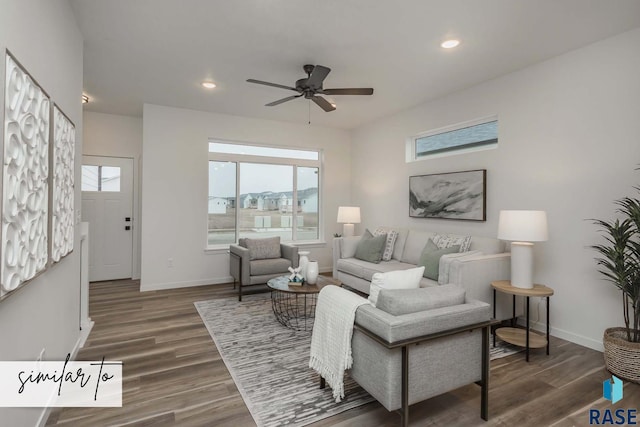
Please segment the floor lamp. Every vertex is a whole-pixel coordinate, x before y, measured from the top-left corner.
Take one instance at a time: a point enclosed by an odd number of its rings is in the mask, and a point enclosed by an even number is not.
[[[354,224],[361,223],[360,211],[360,207],[341,206],[338,211],[337,222],[339,223],[343,223],[343,237],[349,237],[354,235]]]
[[[504,210],[500,212],[498,231],[498,239],[511,241],[511,285],[516,287],[529,289],[533,287],[533,242],[548,241],[547,215],[545,211],[511,210]]]

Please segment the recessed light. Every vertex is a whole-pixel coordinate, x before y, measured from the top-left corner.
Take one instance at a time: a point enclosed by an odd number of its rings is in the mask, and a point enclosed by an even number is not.
[[[85,104],[89,102],[89,97],[87,95],[83,94],[82,95],[82,104]]]
[[[203,83],[202,81],[202,86],[208,89],[212,89],[216,87],[216,84],[212,82],[208,81],[204,81]]]
[[[457,47],[460,43],[460,41],[455,39],[449,39],[451,40],[447,40],[441,43],[441,47],[447,49],[449,49]]]

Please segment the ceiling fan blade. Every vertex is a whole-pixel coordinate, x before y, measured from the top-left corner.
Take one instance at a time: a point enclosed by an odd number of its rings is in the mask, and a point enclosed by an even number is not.
[[[264,106],[275,106],[302,96],[302,94],[300,95],[291,96],[281,99],[277,100],[273,102],[267,104]]]
[[[330,72],[331,70],[330,68],[319,65],[316,65],[313,70],[307,81],[307,85],[312,88],[318,88],[322,87],[322,84],[324,80]]]
[[[324,98],[319,96],[314,96],[310,99],[314,102],[319,106],[326,112],[330,112],[336,109],[335,107]]]
[[[340,88],[338,89],[324,89],[321,93],[328,95],[372,95],[374,90],[373,88]]]
[[[291,90],[298,92],[295,88],[283,85],[268,82],[252,79],[247,79],[247,82],[258,84],[275,87],[284,89]]]

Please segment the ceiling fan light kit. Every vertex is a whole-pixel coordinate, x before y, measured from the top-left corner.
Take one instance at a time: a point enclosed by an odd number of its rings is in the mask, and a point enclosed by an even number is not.
[[[320,95],[373,95],[373,88],[350,88],[324,89],[322,84],[332,69],[319,65],[312,65],[308,64],[302,68],[308,77],[297,80],[294,87],[287,86],[254,79],[248,79],[247,82],[280,88],[297,92],[299,94],[290,96],[265,104],[270,107],[281,104],[297,98],[303,97],[312,101],[326,112],[332,111],[336,109],[335,103],[330,102]]]

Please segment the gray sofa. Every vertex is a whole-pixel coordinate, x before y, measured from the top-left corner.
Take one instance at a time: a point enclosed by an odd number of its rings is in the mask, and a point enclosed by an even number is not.
[[[444,255],[440,261],[438,282],[423,277],[420,287],[434,286],[451,283],[456,284],[464,288],[470,298],[493,304],[493,293],[490,284],[493,281],[510,279],[510,253],[506,252],[505,243],[495,238],[472,236],[469,253]],[[354,258],[355,252],[360,236],[336,238],[333,243],[333,277],[355,290],[368,294],[372,277],[376,273],[414,268],[419,261],[421,253],[429,238],[433,237],[436,233],[422,230],[399,228],[394,228],[398,233],[391,260],[375,264]],[[496,319],[507,319],[512,317],[512,299],[507,295],[498,293]],[[519,305],[516,314],[521,312]]]

